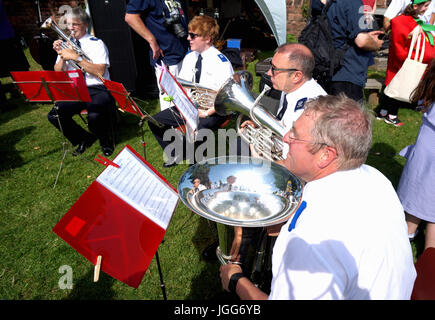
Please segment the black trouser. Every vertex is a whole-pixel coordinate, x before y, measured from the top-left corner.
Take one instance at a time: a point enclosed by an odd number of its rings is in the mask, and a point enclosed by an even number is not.
[[[156,139],[162,148],[164,150],[172,142],[163,140],[164,134],[168,129],[180,127],[178,126],[185,124],[184,120],[178,111],[175,107],[171,107],[160,112],[152,117],[163,125],[162,127],[157,126],[152,122],[148,121],[148,124]],[[213,130],[218,128],[227,120],[227,116],[220,116],[216,113],[206,118],[199,118],[198,130],[207,128]],[[175,149],[173,149],[172,154],[167,154],[168,157],[175,157]],[[183,145],[186,145],[186,140],[183,136]]]
[[[115,100],[103,85],[99,86],[92,86],[88,87],[89,93],[91,98],[91,102],[57,102],[48,115],[48,119],[56,128],[60,130],[69,141],[75,146],[85,141],[89,141],[94,135],[98,137],[102,146],[113,146],[112,135],[113,122],[115,119]],[[89,130],[93,133],[88,132],[75,122],[72,117],[77,114],[86,109],[88,113],[87,117]]]
[[[382,92],[380,98],[378,110],[386,110],[388,115],[390,115],[397,116],[399,108],[416,108],[412,104],[400,101],[389,97]]]
[[[346,96],[357,101],[362,101],[363,99],[363,87],[352,83],[351,82],[337,81],[331,81],[327,86],[327,88],[323,88],[331,95],[336,95],[336,96],[342,93],[346,94]]]

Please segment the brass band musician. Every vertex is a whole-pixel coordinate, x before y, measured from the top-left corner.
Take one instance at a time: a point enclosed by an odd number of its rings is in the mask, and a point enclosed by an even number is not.
[[[115,101],[102,82],[102,78],[110,80],[108,69],[110,65],[108,49],[102,40],[90,35],[87,31],[90,19],[86,12],[78,7],[76,7],[66,14],[67,25],[71,35],[70,41],[75,43],[82,51],[76,53],[71,44],[58,40],[54,41],[53,48],[58,54],[54,69],[55,71],[72,70],[79,66],[78,72],[83,72],[92,102],[57,102],[48,115],[48,119],[74,146],[78,146],[72,156],[80,155],[98,139],[100,143],[103,154],[110,157],[114,150],[112,122],[115,117]],[[88,113],[88,127],[91,132],[86,131],[72,119],[73,115],[80,113],[85,108]],[[85,54],[90,60],[84,58]]]

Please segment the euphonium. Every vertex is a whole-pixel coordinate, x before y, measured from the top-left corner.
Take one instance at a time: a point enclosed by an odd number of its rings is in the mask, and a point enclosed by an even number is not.
[[[265,88],[261,94],[255,100],[252,96],[249,86],[252,76],[246,71],[241,71],[236,73],[221,87],[216,96],[215,103],[215,111],[220,115],[227,115],[233,112],[237,112],[241,114],[237,120],[237,128],[239,136],[248,144],[252,144],[256,152],[261,154],[267,159],[272,161],[284,159],[282,139],[288,130],[271,114],[260,106],[258,102],[264,94],[269,88]],[[257,127],[246,126],[244,130],[240,130],[242,114],[250,117]]]
[[[41,29],[51,29],[57,33],[59,37],[65,41],[61,45],[63,49],[67,49],[70,45],[74,51],[84,59],[88,60],[89,62],[93,62],[80,47],[73,41],[72,42],[71,36],[67,36],[62,30],[56,23],[52,17],[50,17],[41,25]],[[74,61],[71,60],[67,62],[70,63],[73,67],[74,68],[79,69],[83,69]]]
[[[198,104],[198,108],[204,110],[208,110],[214,106],[215,99],[217,91],[207,87],[191,82],[184,80],[180,78],[176,78],[177,82],[185,89],[190,89],[191,96],[190,96],[192,100]]]

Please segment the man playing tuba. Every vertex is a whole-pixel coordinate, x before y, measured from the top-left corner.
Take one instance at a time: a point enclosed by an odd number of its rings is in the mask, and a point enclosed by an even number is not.
[[[276,118],[282,126],[289,130],[297,119],[302,114],[306,102],[310,99],[318,96],[327,94],[323,88],[312,78],[312,74],[314,67],[314,58],[310,50],[302,44],[291,43],[279,46],[276,50],[267,73],[270,77],[274,89],[282,92],[279,106],[277,111]],[[241,124],[242,129],[248,125],[256,126],[250,119]],[[281,153],[286,156],[286,149]]]

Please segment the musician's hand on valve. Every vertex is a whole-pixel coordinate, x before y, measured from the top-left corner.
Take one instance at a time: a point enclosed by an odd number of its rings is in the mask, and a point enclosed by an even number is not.
[[[255,128],[258,126],[251,120],[247,120],[245,121],[240,125],[241,129],[242,133],[243,132],[243,128],[244,128],[248,125],[253,126],[251,127]]]
[[[61,51],[60,55],[63,60],[77,60],[79,56],[73,49],[69,48],[66,48]]]
[[[57,40],[53,42],[53,48],[60,56],[60,54],[62,50],[62,49],[61,45],[63,41],[61,40]]]
[[[235,273],[241,273],[242,271],[240,265],[236,264],[228,263],[230,264],[222,265],[220,268],[220,274],[222,286],[226,291],[229,291],[228,286],[230,280],[232,275]]]

